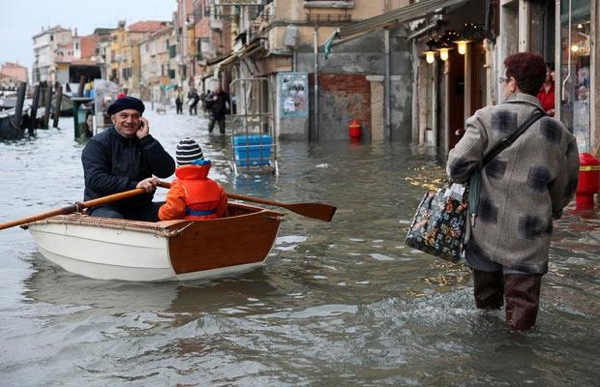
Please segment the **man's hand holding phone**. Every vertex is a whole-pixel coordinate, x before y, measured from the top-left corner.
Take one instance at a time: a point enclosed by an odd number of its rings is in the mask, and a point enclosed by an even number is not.
[[[136,133],[136,136],[140,139],[148,135],[149,133],[149,124],[147,119],[143,117],[140,117],[139,122],[139,128]]]

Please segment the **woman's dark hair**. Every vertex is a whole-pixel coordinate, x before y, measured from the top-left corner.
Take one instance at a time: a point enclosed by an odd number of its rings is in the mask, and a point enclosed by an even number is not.
[[[541,56],[531,53],[518,53],[508,57],[503,61],[506,69],[506,77],[513,77],[515,80],[521,92],[536,96],[545,79],[547,66],[545,61]]]

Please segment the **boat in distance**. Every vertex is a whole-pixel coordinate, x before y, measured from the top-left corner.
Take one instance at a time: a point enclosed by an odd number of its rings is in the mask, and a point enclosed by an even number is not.
[[[199,221],[177,220],[150,222],[94,217],[79,213],[59,215],[21,226],[29,230],[41,254],[47,259],[69,272],[100,280],[147,281],[183,281],[227,276],[252,269],[263,265],[275,241],[284,215],[279,212],[255,206],[229,202],[227,217]]]

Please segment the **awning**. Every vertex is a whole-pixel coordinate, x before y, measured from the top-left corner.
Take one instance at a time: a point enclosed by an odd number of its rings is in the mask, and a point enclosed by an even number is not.
[[[335,37],[340,40],[344,40],[361,35],[365,33],[392,25],[405,23],[414,20],[424,18],[430,15],[444,11],[445,8],[465,3],[470,0],[423,0],[416,3],[393,10],[368,19],[341,27],[336,32]]]
[[[233,53],[224,60],[218,63],[219,68],[224,68],[238,61],[239,59],[239,57],[237,53]]]
[[[212,66],[220,63],[226,60],[231,59],[229,58],[235,55],[232,51],[231,53],[226,54],[210,59],[207,60],[206,63],[208,66]]]
[[[201,76],[201,79],[203,82],[210,78],[214,77],[214,73],[212,72],[210,73],[208,73]]]
[[[257,51],[264,48],[264,47],[259,39],[237,51],[228,53],[228,54],[217,57],[207,61],[207,65],[211,66],[215,66],[217,65],[221,68],[226,67],[236,62],[241,59],[247,58],[253,54]]]

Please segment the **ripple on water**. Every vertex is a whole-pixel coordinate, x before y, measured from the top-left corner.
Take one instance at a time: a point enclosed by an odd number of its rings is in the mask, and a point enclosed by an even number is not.
[[[158,115],[149,110],[151,132],[172,156],[179,140],[189,135],[199,141],[206,157],[214,161],[211,175],[232,192],[284,202],[324,202],[339,208],[330,224],[279,209],[287,214],[266,267],[236,277],[206,282],[142,284],[92,280],[73,275],[43,260],[27,231],[15,228],[0,231],[0,255],[3,259],[0,289],[0,372],[6,385],[59,385],[112,386],[129,385],[361,385],[549,385],[595,385],[600,367],[597,351],[599,248],[598,220],[568,211],[555,225],[549,273],[544,277],[538,325],[530,334],[514,334],[505,329],[502,312],[482,313],[474,309],[470,271],[462,265],[454,265],[404,246],[405,231],[424,190],[440,183],[445,171],[432,148],[369,144],[278,142],[279,176],[246,173],[233,175],[228,167],[232,152],[229,137],[207,136],[206,119],[172,114]],[[72,122],[61,118],[61,130],[38,131],[38,138],[0,144],[1,219],[14,219],[66,205],[82,197],[83,175],[79,159],[83,144],[72,139]]]

